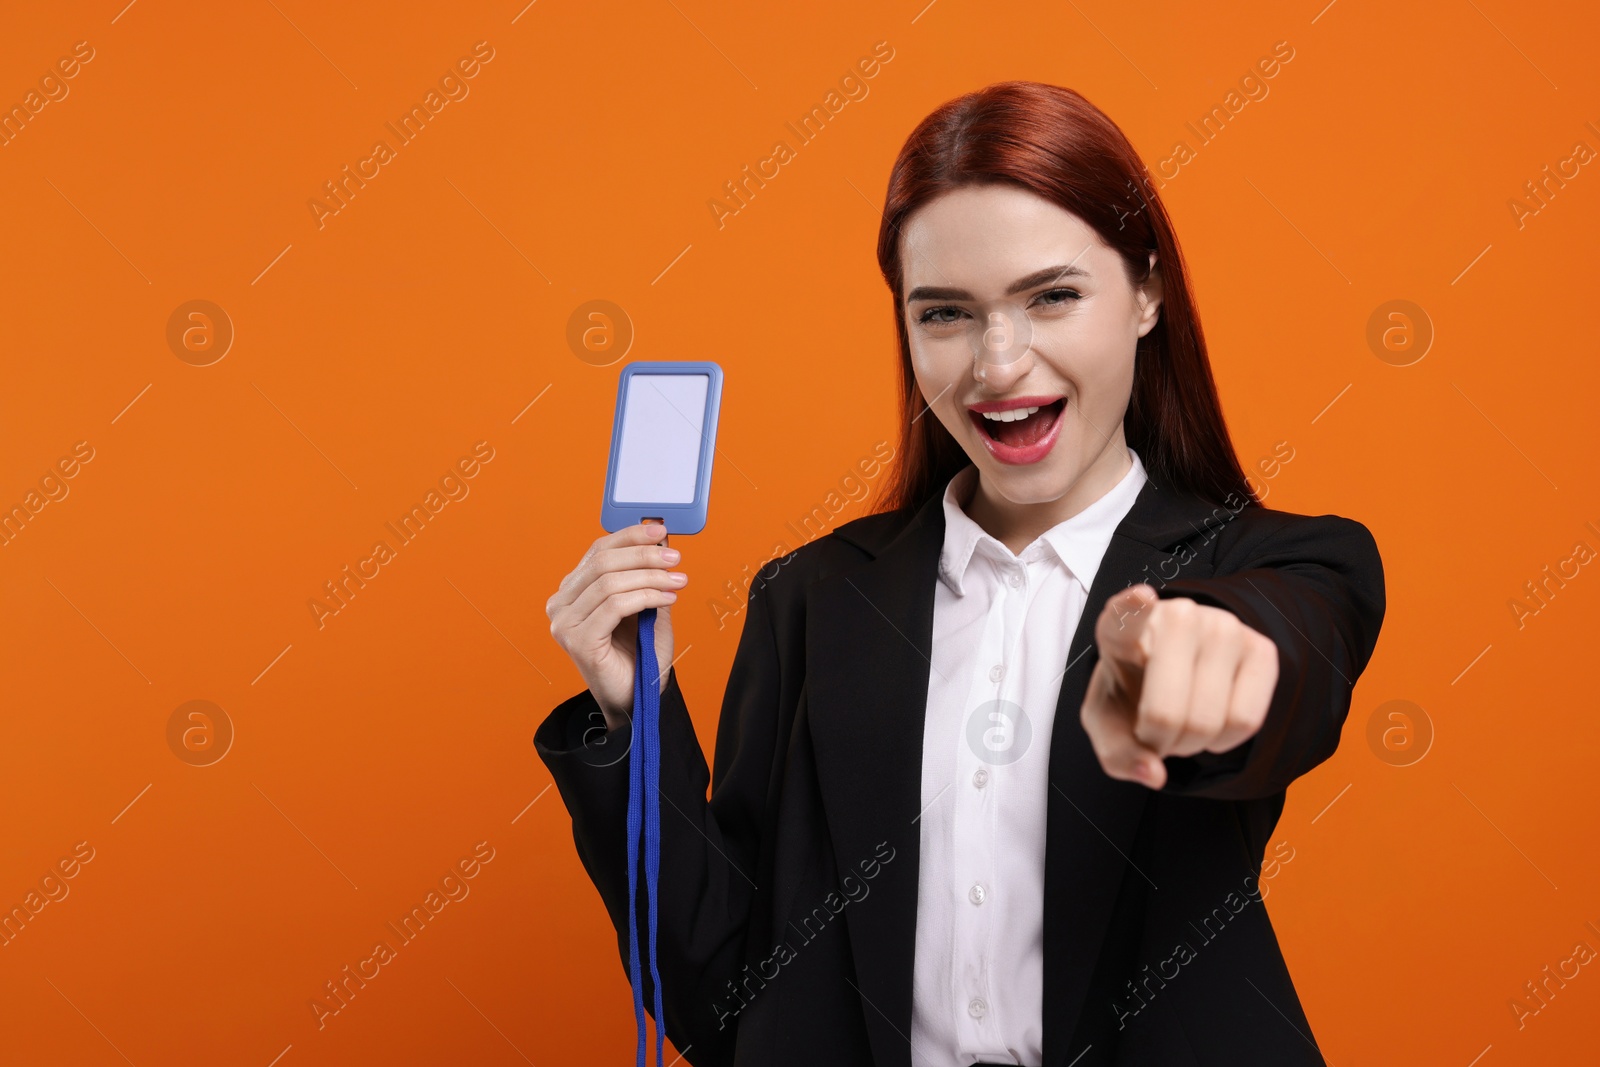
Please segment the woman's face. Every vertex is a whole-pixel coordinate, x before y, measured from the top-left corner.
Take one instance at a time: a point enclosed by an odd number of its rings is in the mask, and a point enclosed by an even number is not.
[[[1127,469],[1122,422],[1131,394],[1136,342],[1156,324],[1162,295],[1158,269],[1141,289],[1131,286],[1122,258],[1077,216],[1023,188],[1005,184],[961,186],[914,211],[902,232],[906,323],[915,377],[931,409],[979,469],[982,492],[1020,506],[1072,498],[1073,512],[1104,494]],[[983,414],[1003,413],[1005,419],[1038,408],[1015,421],[998,421]]]

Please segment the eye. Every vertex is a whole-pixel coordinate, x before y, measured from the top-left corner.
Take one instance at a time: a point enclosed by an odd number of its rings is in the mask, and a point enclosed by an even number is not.
[[[1041,293],[1038,300],[1045,307],[1060,306],[1072,300],[1081,299],[1081,295],[1075,290],[1068,288],[1058,288]],[[1046,299],[1058,296],[1059,299]]]
[[[954,317],[942,317],[948,314],[955,316],[965,316],[966,312],[961,308],[953,306],[934,306],[923,311],[917,318],[919,324],[941,325],[950,324],[958,320]]]

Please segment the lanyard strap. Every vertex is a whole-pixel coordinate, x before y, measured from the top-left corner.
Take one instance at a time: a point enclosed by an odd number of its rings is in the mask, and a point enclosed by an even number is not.
[[[661,1067],[665,1034],[661,984],[657,966],[657,909],[660,844],[659,785],[659,709],[660,675],[655,653],[654,631],[657,611],[652,607],[639,611],[631,745],[629,752],[629,797],[627,815],[629,903],[629,964],[637,1032],[637,1067],[646,1067],[646,1028],[641,975],[637,914],[638,854],[642,828],[645,854],[645,880],[648,897],[648,961],[654,994],[654,1017],[656,1021],[656,1066]]]

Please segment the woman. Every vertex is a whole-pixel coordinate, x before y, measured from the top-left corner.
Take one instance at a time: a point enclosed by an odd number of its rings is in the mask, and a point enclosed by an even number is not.
[[[1290,782],[1330,756],[1384,616],[1383,568],[1372,535],[1357,521],[1263,508],[1232,453],[1173,228],[1132,147],[1109,119],[1070,89],[1008,81],[951,101],[923,120],[902,149],[890,179],[877,256],[895,300],[903,386],[900,459],[885,506],[768,563],[752,587],[708,772],[673,670],[661,696],[662,853],[658,950],[668,1036],[694,1065],[1020,1065],[1323,1064],[1263,907],[1262,862]],[[657,608],[657,662],[672,663],[670,608],[686,581],[658,526],[637,526],[597,539],[548,603],[552,632],[590,685],[543,721],[534,740],[572,816],[577,850],[608,908],[627,961],[625,813],[636,612]]]

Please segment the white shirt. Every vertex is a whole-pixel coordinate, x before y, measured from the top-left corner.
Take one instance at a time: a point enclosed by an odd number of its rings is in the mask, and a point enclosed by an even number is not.
[[[920,854],[911,1038],[913,1067],[964,1067],[980,1060],[1037,1067],[1042,1061],[1043,912],[1049,753],[1052,726],[1070,643],[1109,540],[1147,479],[1143,464],[1130,447],[1131,468],[1118,484],[1082,511],[1040,535],[1018,555],[981,529],[961,508],[975,487],[976,467],[966,467],[947,484],[943,504],[946,527],[936,592],[921,783]]]

